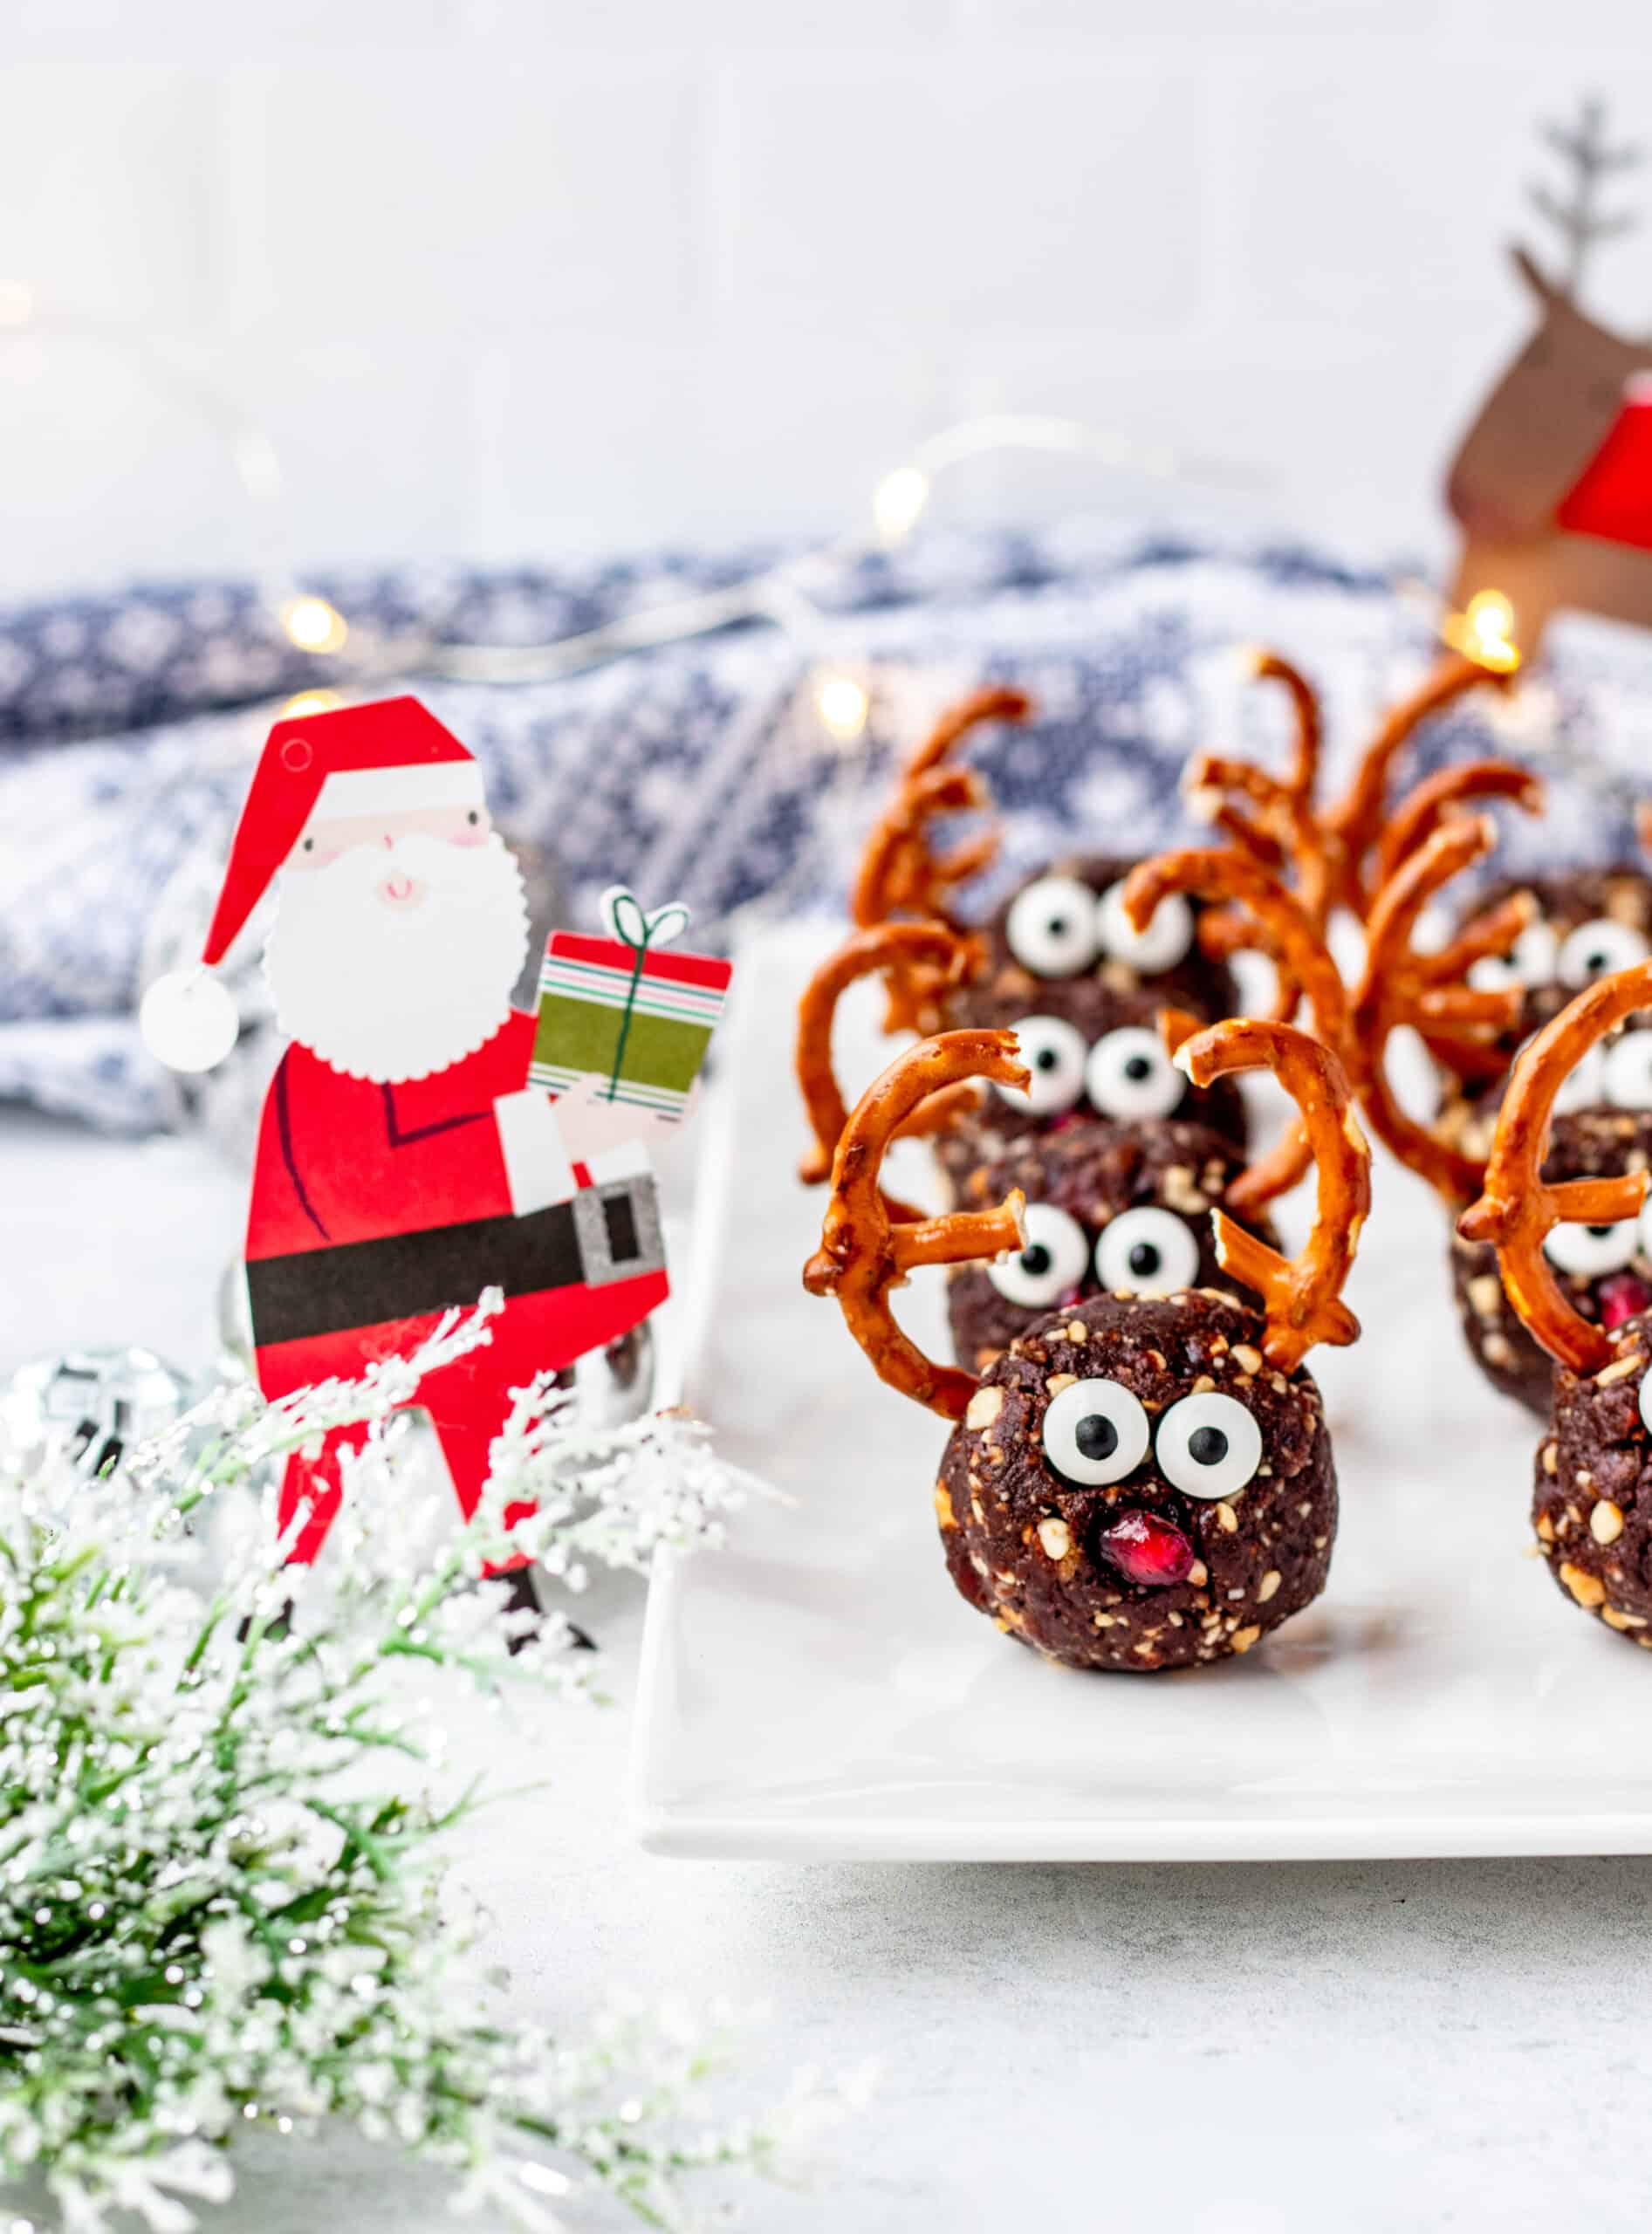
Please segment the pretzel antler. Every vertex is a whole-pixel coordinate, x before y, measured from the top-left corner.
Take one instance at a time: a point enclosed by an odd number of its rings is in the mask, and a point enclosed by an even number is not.
[[[1476,798],[1507,798],[1529,815],[1541,815],[1547,801],[1545,787],[1538,775],[1505,760],[1489,758],[1442,769],[1420,782],[1399,804],[1382,834],[1378,858],[1375,892],[1389,882],[1417,847],[1453,812]]]
[[[1323,733],[1319,696],[1301,672],[1277,653],[1260,649],[1251,655],[1256,676],[1284,682],[1294,703],[1296,730],[1290,772],[1282,778],[1245,760],[1209,753],[1195,756],[1183,778],[1182,790],[1195,812],[1224,832],[1248,858],[1272,874],[1294,864],[1298,894],[1314,925],[1322,932],[1331,903],[1332,879],[1325,838],[1313,805]],[[1214,959],[1224,960],[1258,942],[1257,927],[1233,908],[1206,910],[1200,925],[1201,946]],[[1299,1005],[1303,990],[1291,978],[1278,954],[1266,948],[1279,974],[1274,1011],[1276,1020],[1289,1021]],[[1256,812],[1237,804],[1227,793],[1238,793]]]
[[[1366,964],[1353,1004],[1353,1031],[1361,1099],[1373,1129],[1400,1160],[1424,1178],[1454,1207],[1471,1197],[1481,1187],[1484,1168],[1406,1114],[1392,1092],[1386,1072],[1387,1040],[1396,1025],[1411,1024],[1433,1043],[1437,1037],[1473,1047],[1517,1028],[1523,998],[1518,988],[1480,992],[1462,982],[1474,960],[1506,949],[1532,915],[1530,896],[1519,894],[1473,919],[1450,944],[1436,954],[1418,954],[1412,946],[1415,927],[1424,906],[1448,881],[1494,847],[1497,833],[1488,817],[1450,820],[1434,831],[1380,891],[1369,919]]]
[[[867,839],[850,897],[850,916],[858,928],[868,928],[906,911],[928,919],[949,920],[947,905],[953,887],[987,866],[997,850],[997,833],[986,831],[938,858],[929,845],[929,826],[939,814],[988,807],[991,798],[984,778],[975,771],[942,764],[903,781]]]
[[[1546,1258],[1542,1244],[1555,1223],[1608,1224],[1638,1216],[1649,1183],[1646,1172],[1546,1185],[1540,1176],[1548,1149],[1555,1095],[1583,1055],[1627,1017],[1652,1005],[1652,963],[1643,963],[1589,986],[1535,1036],[1516,1061],[1504,1100],[1481,1195],[1459,1218],[1457,1230],[1466,1240],[1495,1244],[1505,1289],[1531,1333],[1551,1355],[1579,1374],[1595,1374],[1614,1360],[1615,1346],[1606,1331],[1583,1319],[1566,1295]]]
[[[1345,905],[1364,921],[1374,895],[1367,887],[1364,863],[1381,834],[1388,781],[1399,750],[1422,723],[1477,686],[1486,684],[1506,689],[1513,679],[1513,670],[1498,670],[1460,654],[1440,661],[1415,691],[1390,709],[1366,750],[1344,796],[1327,809],[1321,819],[1330,852],[1336,903]]]
[[[848,1119],[839,1142],[819,1249],[804,1269],[804,1285],[812,1294],[836,1294],[849,1329],[883,1381],[948,1418],[961,1418],[978,1383],[967,1372],[936,1366],[895,1324],[888,1307],[888,1292],[918,1265],[951,1264],[999,1255],[1025,1245],[1024,1196],[1015,1189],[997,1209],[892,1224],[878,1186],[879,1168],[888,1142],[931,1095],[968,1079],[984,1079],[1025,1091],[1031,1075],[1018,1060],[1015,1036],[1007,1031],[973,1030],[946,1033],[904,1050],[869,1088]]]
[[[1341,978],[1305,904],[1260,867],[1234,850],[1182,848],[1140,864],[1126,881],[1121,901],[1128,916],[1141,929],[1164,896],[1171,891],[1194,892],[1209,900],[1235,901],[1256,927],[1249,937],[1265,940],[1279,958],[1282,972],[1306,993],[1320,1038],[1342,1059],[1350,1049],[1347,1003]],[[1239,1211],[1255,1210],[1295,1184],[1305,1175],[1313,1159],[1313,1145],[1306,1126],[1299,1126],[1241,1175],[1230,1190],[1228,1198]]]
[[[1009,686],[993,686],[977,691],[945,711],[903,768],[894,798],[868,837],[850,896],[851,920],[862,929],[898,916],[938,921],[957,928],[952,911],[955,891],[990,866],[997,853],[998,833],[990,827],[940,856],[929,846],[930,826],[940,814],[991,806],[991,791],[978,772],[948,764],[948,756],[971,730],[988,719],[1026,720],[1034,709],[1027,694]],[[932,1027],[936,1018],[923,1006],[921,991],[897,971],[891,975],[888,1030]]]
[[[909,757],[903,772],[903,780],[908,782],[949,757],[954,747],[979,724],[992,719],[1022,723],[1030,718],[1034,709],[1032,699],[1024,691],[1012,686],[988,685],[943,710],[929,734]]]
[[[1351,1087],[1341,1063],[1330,1048],[1287,1025],[1264,1019],[1232,1019],[1210,1026],[1183,1044],[1174,1059],[1197,1086],[1207,1087],[1218,1076],[1251,1069],[1271,1070],[1297,1103],[1320,1180],[1313,1225],[1300,1257],[1288,1260],[1217,1210],[1212,1216],[1218,1263],[1262,1298],[1266,1325],[1262,1347],[1268,1362],[1283,1374],[1293,1372],[1310,1348],[1321,1341],[1341,1347],[1358,1339],[1359,1322],[1340,1298],[1370,1207],[1369,1152],[1354,1113]]]
[[[885,923],[855,933],[820,965],[805,989],[799,1005],[795,1057],[796,1075],[814,1141],[800,1162],[799,1176],[806,1184],[819,1183],[827,1178],[848,1114],[833,1066],[832,1034],[838,1001],[847,986],[878,971],[904,970],[910,983],[924,986],[926,997],[936,998],[966,975],[977,955],[973,942],[937,923]],[[915,1112],[902,1129],[906,1133],[939,1131],[976,1099],[973,1087],[965,1084],[948,1087]],[[922,1213],[886,1195],[885,1208],[890,1217],[902,1222],[921,1220]]]

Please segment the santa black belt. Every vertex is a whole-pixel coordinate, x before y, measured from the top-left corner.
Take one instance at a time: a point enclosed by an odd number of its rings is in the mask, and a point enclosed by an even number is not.
[[[597,1288],[662,1268],[664,1261],[653,1179],[640,1175],[581,1189],[571,1200],[520,1216],[506,1216],[249,1261],[246,1269],[255,1340],[259,1347],[473,1305],[484,1288],[498,1287],[508,1298],[582,1285]]]

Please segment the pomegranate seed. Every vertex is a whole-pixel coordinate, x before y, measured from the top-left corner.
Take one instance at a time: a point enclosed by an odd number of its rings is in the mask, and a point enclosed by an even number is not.
[[[1607,1332],[1614,1331],[1630,1319],[1642,1313],[1652,1305],[1652,1289],[1633,1274],[1619,1272],[1602,1281],[1600,1287],[1602,1325]]]
[[[1146,1586],[1168,1586],[1184,1580],[1195,1562],[1194,1548],[1187,1536],[1176,1526],[1145,1511],[1132,1509],[1122,1513],[1099,1538],[1100,1550],[1128,1580]]]

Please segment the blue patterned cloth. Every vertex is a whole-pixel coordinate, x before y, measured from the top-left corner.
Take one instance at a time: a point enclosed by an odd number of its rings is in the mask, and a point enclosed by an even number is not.
[[[989,678],[1024,682],[1039,702],[1037,724],[986,738],[977,755],[1009,819],[1006,878],[1082,833],[1099,846],[1135,852],[1186,829],[1176,784],[1186,754],[1200,746],[1278,755],[1286,730],[1279,695],[1244,681],[1235,648],[1265,641],[1299,661],[1325,689],[1333,772],[1433,654],[1429,621],[1380,573],[1277,539],[1108,525],[1044,533],[922,536],[899,554],[824,563],[810,584],[822,619],[807,641],[756,626],[627,657],[567,678],[502,689],[441,679],[439,647],[456,641],[527,644],[580,632],[654,603],[730,582],[776,554],[656,558],[574,573],[399,572],[319,582],[352,625],[346,652],[326,660],[296,651],[250,585],[189,586],[0,612],[0,1093],[127,1131],[180,1122],[190,1100],[141,1048],[133,1016],[141,986],[199,944],[252,759],[285,694],[326,685],[369,696],[411,688],[478,754],[504,828],[555,856],[582,922],[602,886],[623,879],[650,904],[681,897],[695,909],[697,944],[727,941],[744,910],[833,906],[893,760],[947,700]],[[1565,757],[1586,773],[1560,787],[1545,834],[1511,829],[1514,858],[1601,858],[1633,848],[1628,804],[1652,739],[1652,651],[1646,640],[1598,631],[1560,652],[1506,707],[1485,696],[1429,732],[1419,767],[1476,746]],[[813,701],[822,668],[854,672],[872,693],[867,736],[846,748],[826,734]],[[258,1011],[253,941],[238,980],[248,1014]]]

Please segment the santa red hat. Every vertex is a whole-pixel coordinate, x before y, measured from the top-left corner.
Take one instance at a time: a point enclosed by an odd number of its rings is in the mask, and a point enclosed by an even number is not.
[[[201,968],[171,974],[147,989],[141,1011],[141,1028],[153,1052],[175,1069],[210,1069],[233,1045],[238,1023],[229,991],[211,976],[296,846],[312,815],[354,818],[436,807],[483,805],[482,772],[467,748],[414,697],[404,697],[279,721],[266,740],[235,833],[221,891],[203,945]]]

